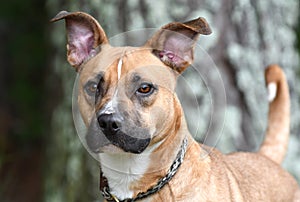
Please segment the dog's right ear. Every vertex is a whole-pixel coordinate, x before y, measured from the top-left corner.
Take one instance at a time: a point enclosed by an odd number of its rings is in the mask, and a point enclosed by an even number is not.
[[[70,13],[65,11],[61,11],[49,22],[53,22],[65,19],[66,24],[67,36],[67,56],[68,62],[77,70],[75,71],[80,71],[81,64],[88,60],[90,58],[94,56],[97,52],[97,47],[100,45],[109,43],[104,31],[98,22],[91,16],[85,13],[81,12],[72,12]]]

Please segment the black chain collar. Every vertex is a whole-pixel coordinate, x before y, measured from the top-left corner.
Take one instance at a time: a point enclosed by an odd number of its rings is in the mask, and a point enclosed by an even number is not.
[[[139,192],[135,198],[130,198],[122,200],[119,200],[117,197],[110,193],[110,189],[107,183],[101,190],[101,192],[104,198],[105,199],[109,202],[132,202],[140,200],[149,196],[159,191],[160,190],[171,180],[178,170],[183,161],[186,152],[187,144],[187,140],[185,137],[179,151],[167,174],[162,178],[159,180],[155,186],[149,188],[146,192]],[[104,176],[101,177],[104,178]]]

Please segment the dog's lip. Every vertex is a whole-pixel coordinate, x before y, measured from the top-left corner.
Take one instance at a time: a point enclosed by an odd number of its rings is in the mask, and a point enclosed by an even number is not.
[[[111,143],[106,145],[105,145],[100,148],[99,147],[99,152],[97,153],[108,153],[106,152],[111,153],[124,153],[124,150],[123,150],[117,146]]]
[[[105,134],[109,131],[109,130],[101,128],[100,127],[100,131]],[[121,128],[114,129],[116,134],[117,133],[122,130],[121,129]],[[114,134],[112,135],[117,135],[115,134]]]
[[[111,144],[117,148],[118,148],[119,151],[131,153],[135,154],[139,154],[143,152],[147,147],[149,144],[151,139],[149,138],[142,139],[140,138],[129,135],[121,130],[119,130],[113,135],[106,135],[104,132],[104,134]]]
[[[113,151],[118,149],[121,150],[121,149],[111,143],[108,143],[106,144],[94,149],[90,149],[93,153],[97,154],[102,153],[106,153],[106,151],[108,151],[113,150]]]
[[[100,148],[92,150],[93,153],[100,153],[101,151],[101,149]]]

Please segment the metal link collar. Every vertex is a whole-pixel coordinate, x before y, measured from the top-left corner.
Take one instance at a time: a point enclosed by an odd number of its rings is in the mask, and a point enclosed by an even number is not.
[[[163,188],[173,177],[177,172],[179,168],[183,161],[186,152],[187,144],[187,140],[185,137],[176,158],[170,167],[166,176],[160,179],[155,186],[149,188],[146,192],[139,192],[135,198],[130,198],[122,200],[119,200],[117,197],[110,193],[110,188],[109,190],[108,184],[102,188],[101,192],[104,198],[109,202],[132,202],[140,200],[149,196],[157,192]]]

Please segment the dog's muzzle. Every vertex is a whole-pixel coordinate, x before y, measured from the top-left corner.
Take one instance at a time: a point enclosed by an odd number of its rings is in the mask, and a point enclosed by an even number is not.
[[[116,113],[101,113],[96,119],[93,126],[91,126],[92,130],[88,133],[86,138],[89,146],[92,150],[96,152],[101,150],[100,147],[110,144],[116,146],[126,152],[138,154],[142,152],[146,149],[149,144],[151,140],[148,130],[142,127],[139,127],[132,122],[125,120],[119,115]],[[105,145],[102,144],[105,142]]]

